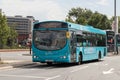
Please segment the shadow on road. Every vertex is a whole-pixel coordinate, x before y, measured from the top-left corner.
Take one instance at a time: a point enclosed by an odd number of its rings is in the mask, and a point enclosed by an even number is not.
[[[24,64],[26,63],[22,64],[23,63],[19,64],[14,64],[12,65],[14,69],[15,68],[34,68],[43,69],[47,69],[58,68],[62,68],[65,67],[63,68],[67,67],[65,68],[69,67],[76,66],[76,64],[70,63],[66,63],[54,64],[48,65],[45,63],[28,63]]]
[[[26,63],[28,62],[24,63],[12,64],[13,68],[26,68],[31,69],[29,68],[42,69],[48,69],[61,68],[66,68],[75,66],[79,66],[88,64],[93,63],[98,63],[103,61],[105,60],[99,60],[101,61],[95,60],[91,60],[93,61],[88,61],[84,62],[80,65],[78,65],[74,63],[64,63],[54,64],[48,65],[45,63],[38,63],[32,62]]]
[[[105,60],[90,60],[92,61],[86,61],[82,63],[84,64],[95,63],[102,62]]]

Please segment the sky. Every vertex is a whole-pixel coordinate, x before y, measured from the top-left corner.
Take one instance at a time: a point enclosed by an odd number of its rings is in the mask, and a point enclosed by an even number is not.
[[[65,20],[66,17],[68,13],[71,8],[76,8],[78,7],[85,8],[89,9],[94,12],[95,11],[96,11],[103,14],[107,15],[109,19],[112,16],[114,16],[114,0],[0,0],[0,9],[2,9],[2,11],[6,16],[10,16],[21,15],[24,17],[29,16],[34,16],[35,18],[36,19],[40,21],[47,20]],[[120,7],[119,2],[120,4],[120,0],[116,0],[116,8],[117,6],[116,12],[117,16],[120,16],[120,9],[119,9]]]

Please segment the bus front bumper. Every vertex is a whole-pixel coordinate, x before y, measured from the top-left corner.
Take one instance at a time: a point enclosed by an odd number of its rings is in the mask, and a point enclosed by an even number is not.
[[[40,62],[44,63],[48,62],[59,63],[69,63],[70,62],[70,58],[66,56],[53,56],[55,57],[51,56],[41,56],[43,57],[37,56],[33,56],[33,62]]]

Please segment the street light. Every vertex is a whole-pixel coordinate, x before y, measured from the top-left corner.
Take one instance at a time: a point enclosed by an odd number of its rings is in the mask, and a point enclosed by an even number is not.
[[[116,34],[117,30],[115,29],[117,29],[116,24],[117,23],[116,18],[116,0],[114,0],[114,33],[115,31],[114,38],[114,53],[116,53]]]

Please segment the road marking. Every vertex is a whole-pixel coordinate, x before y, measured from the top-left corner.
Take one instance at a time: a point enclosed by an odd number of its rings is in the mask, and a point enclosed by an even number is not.
[[[103,74],[109,74],[113,73],[114,68],[111,68],[111,69],[107,71],[103,71]]]
[[[106,67],[108,64],[105,64]]]
[[[85,69],[89,66],[85,66],[83,67],[77,68],[69,72],[71,72],[71,73],[84,69]]]
[[[48,77],[42,77],[38,76],[40,77],[36,76],[30,76],[18,75],[6,75],[0,74],[0,76],[7,77],[18,77],[31,78],[37,78],[48,79]]]
[[[44,80],[51,80],[62,76],[60,75],[56,75],[58,76],[54,76],[46,79]]]
[[[6,75],[0,74],[0,76],[5,77],[19,77],[20,79],[20,77],[24,78],[22,77],[27,78],[34,78],[41,79],[50,80],[60,77],[62,75],[59,75],[51,77],[42,77],[38,76],[40,77],[36,76],[30,76],[18,75]]]

